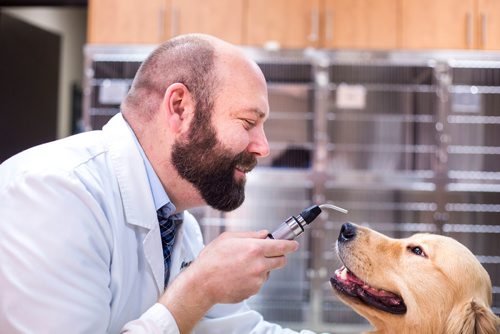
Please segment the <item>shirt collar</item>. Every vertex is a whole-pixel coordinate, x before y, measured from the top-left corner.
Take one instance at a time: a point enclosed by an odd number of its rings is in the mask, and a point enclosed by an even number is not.
[[[171,215],[176,211],[176,207],[171,201],[168,196],[152,166],[138,140],[135,134],[128,123],[126,123],[128,128],[130,131],[142,158],[146,171],[156,211],[157,211],[161,208],[167,216]]]

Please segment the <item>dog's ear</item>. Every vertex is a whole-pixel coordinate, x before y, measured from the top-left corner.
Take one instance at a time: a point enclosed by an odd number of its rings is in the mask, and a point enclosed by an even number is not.
[[[499,334],[500,319],[492,312],[490,308],[483,305],[473,300],[456,306],[449,315],[446,325],[445,333],[454,334]]]

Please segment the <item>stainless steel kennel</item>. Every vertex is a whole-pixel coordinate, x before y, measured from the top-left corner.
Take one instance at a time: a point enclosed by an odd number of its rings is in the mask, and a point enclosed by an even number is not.
[[[261,292],[249,302],[269,320],[297,328],[308,328],[320,331],[347,332],[366,327],[366,322],[332,296],[328,280],[340,264],[332,250],[341,225],[346,220],[366,225],[394,237],[405,237],[417,232],[439,233],[454,237],[472,250],[490,274],[494,287],[494,311],[500,314],[500,53],[448,52],[376,52],[321,50],[316,49],[271,51],[245,47],[246,52],[258,62],[268,82],[271,113],[266,129],[272,152],[249,177],[245,204],[227,215],[208,208],[194,210],[200,221],[207,242],[223,231],[266,228],[271,230],[288,217],[313,204],[329,202],[350,209],[348,216],[335,213],[321,215],[301,238],[302,249],[290,257],[287,267],[273,273]],[[119,110],[119,104],[141,62],[153,46],[123,47],[107,47],[87,46],[85,50],[84,121],[87,129],[98,129]]]

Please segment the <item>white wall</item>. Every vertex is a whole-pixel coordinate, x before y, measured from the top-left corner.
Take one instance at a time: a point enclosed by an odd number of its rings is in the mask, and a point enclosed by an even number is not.
[[[3,7],[2,12],[20,19],[44,29],[58,34],[62,37],[60,74],[59,82],[58,121],[57,130],[57,134],[59,138],[67,136],[71,133],[71,88],[73,83],[78,82],[81,86],[83,75],[83,48],[86,38],[86,20],[87,12],[86,8],[74,7]]]

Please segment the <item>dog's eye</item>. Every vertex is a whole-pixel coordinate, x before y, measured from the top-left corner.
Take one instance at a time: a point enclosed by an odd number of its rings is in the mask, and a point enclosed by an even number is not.
[[[408,249],[413,253],[419,256],[426,257],[426,255],[422,248],[418,246],[408,246]]]

